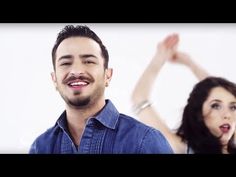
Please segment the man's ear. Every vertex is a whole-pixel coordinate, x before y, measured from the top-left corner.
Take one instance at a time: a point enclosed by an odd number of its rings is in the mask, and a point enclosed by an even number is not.
[[[51,72],[51,77],[56,90],[58,90],[57,84],[57,80],[56,77],[55,72]]]
[[[105,86],[108,87],[112,77],[113,73],[113,69],[112,68],[108,68],[107,70],[106,68],[105,75]]]

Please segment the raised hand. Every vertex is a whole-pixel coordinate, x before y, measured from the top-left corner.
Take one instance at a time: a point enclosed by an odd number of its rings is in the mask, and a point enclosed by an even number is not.
[[[158,60],[163,63],[167,60],[171,58],[173,58],[174,54],[176,53],[177,47],[179,41],[179,37],[178,34],[174,34],[167,36],[164,40],[157,45],[157,50],[155,56],[156,60]]]

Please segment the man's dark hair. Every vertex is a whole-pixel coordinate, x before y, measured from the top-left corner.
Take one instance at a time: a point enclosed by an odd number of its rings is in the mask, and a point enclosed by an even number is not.
[[[102,56],[104,57],[104,68],[108,68],[109,56],[108,52],[106,48],[103,44],[101,40],[96,34],[96,33],[92,31],[89,27],[81,25],[74,26],[72,25],[68,25],[64,27],[58,34],[56,41],[52,50],[52,61],[54,69],[55,71],[55,69],[56,51],[61,42],[65,39],[72,37],[86,37],[92,39],[98,43],[100,47],[102,52]]]

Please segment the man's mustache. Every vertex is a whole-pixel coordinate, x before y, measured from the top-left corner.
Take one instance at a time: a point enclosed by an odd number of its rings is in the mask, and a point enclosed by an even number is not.
[[[69,77],[64,80],[63,79],[63,84],[67,84],[69,82],[76,80],[85,81],[86,82],[90,82],[88,83],[94,82],[94,79],[83,75],[75,76],[77,75],[73,75]]]

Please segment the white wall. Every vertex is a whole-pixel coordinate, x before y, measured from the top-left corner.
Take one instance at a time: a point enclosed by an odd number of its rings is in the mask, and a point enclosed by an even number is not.
[[[0,153],[27,153],[31,144],[36,137],[54,124],[58,117],[64,109],[64,102],[55,90],[51,81],[50,74],[52,70],[51,55],[51,50],[56,39],[57,34],[66,24],[0,24],[0,59],[1,63],[0,68],[0,78],[1,82],[0,103],[1,122],[0,127]],[[157,42],[161,40],[167,35],[171,33],[179,33],[180,37],[180,42],[179,49],[188,52],[194,59],[211,73],[216,75],[225,77],[236,83],[235,73],[236,59],[236,24],[124,24],[120,24],[86,24],[99,35],[108,49],[110,56],[110,66],[114,69],[113,78],[110,86],[106,91],[106,97],[111,99],[120,111],[134,116],[131,110],[130,94],[137,80],[155,52]],[[156,108],[171,128],[175,128],[180,120],[182,109],[193,86],[198,81],[188,69],[180,65],[166,64],[156,81],[152,99]]]

